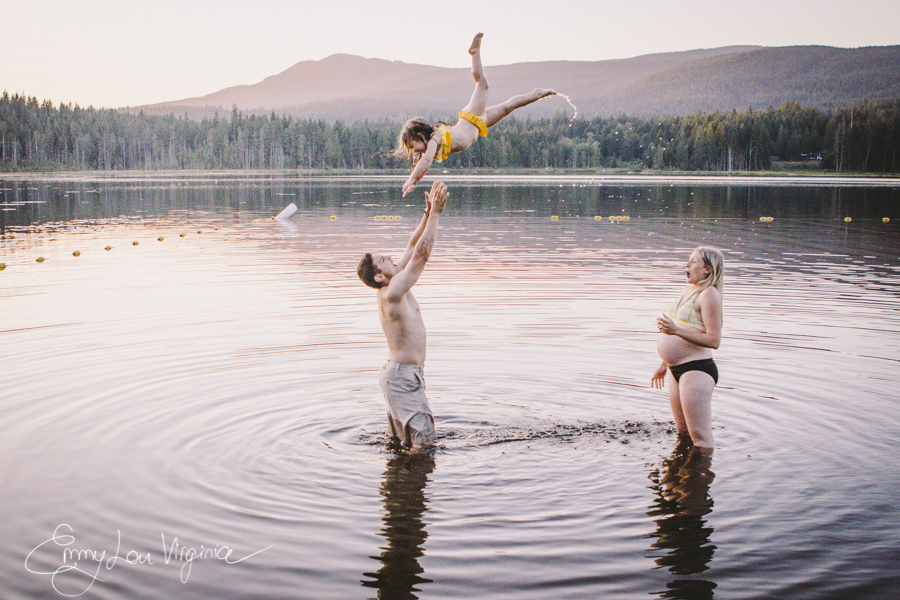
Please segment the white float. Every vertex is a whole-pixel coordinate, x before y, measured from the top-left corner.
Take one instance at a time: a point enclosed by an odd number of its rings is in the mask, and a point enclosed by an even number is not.
[[[286,220],[290,218],[297,210],[297,206],[293,203],[291,203],[279,213],[275,218],[281,220]]]

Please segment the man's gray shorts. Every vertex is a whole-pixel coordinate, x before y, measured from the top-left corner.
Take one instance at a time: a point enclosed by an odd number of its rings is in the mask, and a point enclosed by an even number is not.
[[[389,413],[397,423],[401,425],[402,431],[392,432],[408,444],[422,445],[433,442],[435,437],[433,415],[425,395],[424,368],[420,365],[412,365],[389,362],[383,366],[380,378],[381,387],[388,405]]]

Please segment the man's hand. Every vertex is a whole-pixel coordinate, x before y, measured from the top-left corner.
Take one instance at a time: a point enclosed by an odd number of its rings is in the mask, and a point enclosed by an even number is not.
[[[428,196],[429,213],[433,211],[436,214],[441,214],[443,211],[449,198],[449,193],[445,184],[441,181],[435,181]]]

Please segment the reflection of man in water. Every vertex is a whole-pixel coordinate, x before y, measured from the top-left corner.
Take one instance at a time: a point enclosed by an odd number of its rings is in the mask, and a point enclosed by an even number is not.
[[[368,252],[359,263],[358,274],[361,280],[378,291],[377,296],[380,320],[389,348],[389,359],[382,370],[380,381],[388,406],[388,420],[392,435],[400,438],[407,445],[418,448],[433,442],[435,434],[432,413],[424,393],[424,364],[426,353],[426,331],[419,307],[411,291],[425,267],[435,242],[439,218],[445,207],[449,194],[445,185],[439,181],[434,183],[426,198],[426,209],[421,221],[413,233],[401,258],[394,263],[388,255]]]
[[[385,600],[404,600],[417,598],[412,592],[420,591],[415,586],[432,581],[421,576],[423,570],[417,561],[424,553],[423,545],[427,537],[422,517],[427,509],[424,491],[428,478],[435,465],[431,453],[410,453],[393,456],[388,462],[381,491],[386,512],[383,517],[384,527],[381,533],[386,539],[387,545],[379,557],[371,557],[383,562],[377,573],[365,573],[364,577],[373,577],[374,581],[363,581],[362,586],[379,589],[378,598]]]
[[[651,546],[654,551],[651,555],[659,567],[666,568],[677,577],[667,585],[668,590],[659,597],[683,600],[701,600],[712,599],[716,584],[708,580],[692,577],[709,569],[716,546],[709,542],[714,529],[706,523],[705,516],[712,511],[713,501],[708,492],[715,475],[711,470],[711,454],[698,447],[691,447],[690,443],[679,443],[671,457],[665,460],[662,473],[657,471],[651,474],[657,496],[648,513],[656,522],[657,530],[650,536],[657,539]]]

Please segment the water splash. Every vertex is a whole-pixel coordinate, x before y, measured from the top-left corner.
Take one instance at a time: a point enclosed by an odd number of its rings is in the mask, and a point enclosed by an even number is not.
[[[571,127],[578,114],[578,110],[576,105],[574,104],[569,96],[560,92],[556,92],[557,95],[563,97],[567,102],[573,109],[574,113],[570,120],[569,127]]]

